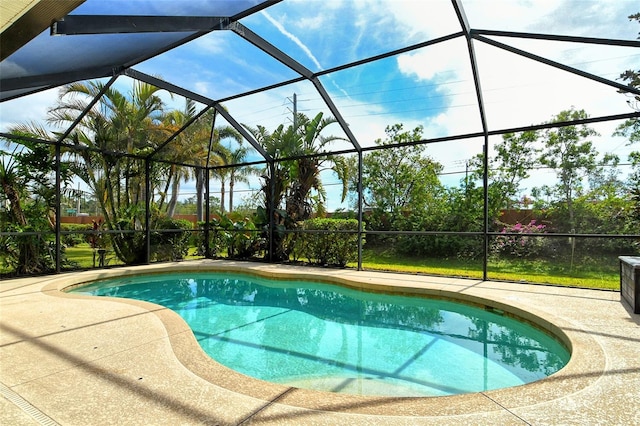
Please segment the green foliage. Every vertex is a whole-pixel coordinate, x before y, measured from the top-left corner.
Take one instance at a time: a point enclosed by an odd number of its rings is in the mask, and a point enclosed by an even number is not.
[[[394,230],[430,230],[439,229],[445,208],[443,201],[446,190],[439,181],[438,174],[442,169],[441,165],[425,155],[425,146],[411,143],[422,140],[422,126],[406,132],[401,123],[386,127],[386,140],[375,140],[376,144],[385,149],[372,151],[363,157],[362,194],[364,204],[368,211],[366,215],[367,229],[383,231]],[[369,244],[384,245],[389,238],[385,236],[371,235],[368,239]],[[351,192],[357,193],[358,185],[354,175],[349,184]]]
[[[583,124],[545,130],[544,149],[538,159],[541,164],[555,170],[558,180],[557,184],[546,188],[546,192],[552,195],[557,202],[562,204],[566,207],[567,217],[567,224],[564,231],[569,232],[576,229],[574,200],[583,193],[583,178],[595,172],[598,168],[597,153],[591,141],[585,140],[589,137],[599,135],[596,131]],[[550,123],[559,123],[586,119],[589,115],[583,110],[570,110],[561,111]]]
[[[0,245],[0,260],[7,268],[19,275],[48,273],[55,270],[55,255],[52,249],[55,242],[54,226],[52,220],[53,208],[55,204],[54,153],[50,146],[35,144],[28,141],[21,145],[17,145],[11,154],[0,150],[0,198],[7,201],[9,209],[0,211],[0,223],[2,231],[21,233],[15,236],[6,236]],[[68,167],[61,165],[62,179],[66,181],[69,177]],[[25,133],[14,129],[13,133],[18,137]]]
[[[306,220],[302,223],[302,231],[321,231],[310,233],[301,233],[296,240],[296,251],[300,252],[302,256],[307,258],[309,262],[321,265],[332,265],[345,266],[347,263],[356,261],[358,254],[358,221],[355,219],[337,219],[318,218]]]
[[[156,87],[136,83],[129,94],[110,88],[64,142],[62,176],[66,181],[72,172],[89,186],[106,220],[100,246],[108,246],[126,265],[146,262],[145,200],[149,190],[151,197],[152,260],[183,259],[191,229],[160,214],[188,207],[200,215],[206,165],[228,186],[230,208],[234,182],[242,180],[241,171],[220,166],[241,162],[247,152],[242,147],[235,158],[218,143],[224,136],[241,140],[233,128],[211,130],[208,114],[179,135],[170,145],[154,150],[196,113],[189,100],[184,111],[166,111]],[[386,139],[374,141],[382,149],[369,151],[363,157],[362,189],[368,230],[415,231],[414,235],[369,235],[369,247],[394,247],[397,255],[478,258],[483,252],[483,239],[474,235],[457,237],[453,232],[482,232],[485,228],[484,190],[481,183],[485,167],[482,154],[468,161],[468,172],[458,187],[445,188],[438,177],[443,167],[426,154],[427,145],[422,143],[422,126],[405,132],[401,123],[386,127]],[[610,155],[599,156],[589,138],[597,133],[583,124],[503,135],[488,163],[488,220],[492,231],[502,209],[516,206],[521,183],[537,165],[555,169],[559,184],[535,189],[537,206],[546,208],[543,216],[550,232],[635,234],[640,227],[640,153],[631,153],[633,169],[627,182],[620,181],[617,172],[618,159]],[[253,214],[220,214],[213,220],[208,244],[215,253],[234,258],[251,258],[263,250],[272,250],[273,260],[288,260],[303,254],[314,262],[342,264],[349,261],[341,236],[335,243],[320,240],[321,233],[299,234],[296,229],[334,230],[335,224],[302,221],[313,214],[323,215],[325,196],[319,172],[331,168],[352,191],[356,190],[357,155],[339,157],[323,154],[328,144],[340,138],[324,135],[325,129],[336,121],[321,114],[309,118],[300,113],[290,126],[281,125],[272,134],[260,127],[251,132],[275,161],[263,172],[262,203]],[[13,130],[23,136],[19,151],[3,157],[0,166],[0,182],[8,210],[1,213],[4,231],[42,233],[36,237],[24,236],[5,238],[1,248],[3,260],[32,273],[50,270],[54,265],[51,248],[55,235],[51,218],[55,201],[53,147],[43,144],[33,146],[33,137],[52,139],[43,129],[23,125]],[[63,89],[57,105],[50,110],[49,121],[54,124],[70,124],[86,111],[87,102],[105,88],[100,82],[71,84]],[[579,246],[595,252],[628,252],[630,241],[621,239],[585,239],[569,245],[553,237],[544,244],[544,254],[557,257]],[[181,180],[196,178],[197,195],[189,206],[176,198]],[[550,123],[569,123],[589,117],[584,110],[561,111]],[[63,245],[74,246],[83,240],[73,227],[63,227]],[[534,257],[537,250],[526,245],[525,251],[503,248],[500,253],[515,257]],[[637,120],[615,134],[628,137],[631,144],[637,141]],[[632,86],[637,87],[637,73],[631,70],[621,76]],[[182,163],[193,160],[197,167],[185,171],[171,161]],[[135,157],[150,155],[151,163]],[[224,204],[224,191],[217,203]],[[434,235],[415,235],[431,231]]]
[[[531,169],[536,165],[539,151],[535,146],[539,136],[537,131],[527,131],[518,133],[509,133],[502,135],[502,141],[495,146],[496,153],[495,157],[489,159],[488,166],[488,191],[490,216],[489,221],[497,220],[500,209],[510,209],[516,205],[521,182],[529,177]],[[484,154],[480,154],[470,160],[468,166],[471,170],[471,175],[468,180],[472,182],[482,182],[484,172]]]
[[[479,259],[483,252],[482,238],[474,236],[451,235],[445,233],[433,235],[400,235],[393,238],[394,246],[397,253],[403,256],[418,257],[438,257],[468,259]]]
[[[293,229],[296,225],[290,218],[285,210],[279,209],[274,210],[273,215],[273,230],[271,235],[269,231],[271,224],[267,208],[260,206],[255,210],[254,221],[256,228],[260,230],[260,237],[262,238],[264,246],[267,251],[272,250],[269,246],[269,239],[273,247],[272,252],[274,260],[289,260],[293,250],[295,241],[295,235],[291,233],[287,233],[287,229]]]
[[[500,232],[506,235],[501,235],[495,238],[491,245],[491,252],[495,254],[504,255],[517,258],[535,258],[542,252],[545,242],[545,238],[536,237],[536,235],[545,233],[545,224],[537,224],[535,220],[531,220],[529,224],[524,225],[518,222],[514,225],[505,225]]]
[[[297,114],[294,119],[294,123],[288,126],[280,125],[272,132],[261,126],[248,129],[271,157],[279,160],[267,168],[261,176],[263,180],[261,191],[263,198],[262,210],[258,209],[256,222],[260,228],[271,222],[267,212],[273,212],[276,228],[273,233],[262,233],[265,238],[273,237],[267,247],[272,252],[267,255],[275,260],[289,260],[296,237],[283,231],[296,229],[296,223],[308,219],[314,212],[323,214],[326,195],[320,177],[320,172],[324,169],[330,168],[336,172],[345,185],[348,175],[347,162],[332,155],[320,155],[327,145],[342,138],[324,134],[329,126],[338,122],[333,116],[324,118],[322,112],[311,118],[303,114]]]
[[[260,237],[260,233],[251,218],[240,213],[236,212],[231,212],[221,218],[219,225],[223,230],[224,239],[227,245],[227,253],[230,258],[239,258],[246,259],[254,256],[264,247],[264,240]]]
[[[630,202],[629,211],[629,215],[633,229],[640,229],[640,152],[635,152],[631,157],[633,169],[629,181],[629,198]]]
[[[424,154],[425,149],[424,145],[405,145],[392,148],[373,151],[363,157],[363,168],[362,185],[364,205],[374,211],[371,220],[381,225],[393,223],[396,219],[410,211],[420,211],[429,210],[431,205],[438,202],[438,195],[443,190],[437,174],[442,170],[442,166]],[[401,124],[386,127],[386,140],[376,140],[376,144],[381,147],[399,144],[404,144],[418,141],[422,139],[422,127],[418,127],[410,131],[404,131]],[[356,182],[351,182],[351,188],[356,191]]]
[[[210,222],[209,237],[209,249],[213,257],[225,252],[229,258],[247,259],[255,256],[261,251],[265,249],[266,239],[259,228],[249,216],[238,212],[232,212],[224,214],[213,214]],[[202,232],[200,238],[200,247],[197,254],[203,255],[207,252],[204,243],[204,232]],[[204,222],[200,222],[198,226],[204,229]]]
[[[484,252],[481,238],[470,236],[451,235],[447,232],[477,232],[483,230],[483,193],[482,188],[477,188],[474,182],[470,180],[464,180],[460,188],[450,188],[437,194],[437,203],[432,203],[429,210],[411,212],[397,218],[392,225],[392,230],[405,231],[421,231],[442,232],[435,235],[405,235],[392,238],[395,249],[402,255],[431,257],[436,256],[455,257],[471,259],[479,258]]]
[[[156,228],[151,233],[151,259],[155,261],[173,261],[182,260],[187,255],[191,237],[192,223],[187,220],[175,219],[168,217],[161,217],[156,222]]]
[[[18,275],[32,275],[37,274],[50,273],[55,270],[55,265],[53,249],[54,234],[39,234],[37,235],[26,235],[8,236],[0,237],[0,264],[2,268],[13,272]],[[31,232],[27,230],[24,232]]]
[[[198,221],[196,225],[198,232],[194,233],[194,239],[196,248],[195,253],[196,256],[207,256],[207,248],[210,251],[209,256],[215,258],[220,251],[222,246],[221,242],[221,237],[218,230],[212,226],[210,226],[208,234],[208,240],[206,239],[207,235],[205,232],[206,228],[206,221]]]
[[[138,203],[120,207],[112,216],[112,221],[105,223],[108,231],[117,231],[101,234],[102,246],[111,246],[119,260],[128,265],[136,265],[146,263],[146,235],[142,226],[142,221],[144,214]]]
[[[483,230],[484,216],[484,198],[483,189],[479,187],[472,181],[457,188],[449,188],[446,199],[448,215],[443,218],[441,230],[446,231],[473,232],[479,232]],[[498,211],[490,211],[490,217],[497,217]]]
[[[90,236],[84,232],[89,231],[93,228],[89,225],[83,224],[72,224],[62,223],[61,226],[61,230],[63,233],[61,236],[63,244],[67,247],[75,247],[75,246],[89,241]]]

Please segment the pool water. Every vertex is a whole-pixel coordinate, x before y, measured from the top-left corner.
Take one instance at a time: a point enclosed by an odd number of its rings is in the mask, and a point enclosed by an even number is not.
[[[363,292],[334,285],[302,281],[275,281],[253,276],[215,272],[167,274],[127,277],[97,282],[72,290],[73,293],[131,298],[152,302],[174,310],[188,323],[204,351],[221,364],[255,378],[302,388],[363,395],[417,396],[438,396],[482,391],[519,385],[541,379],[558,371],[568,362],[570,354],[559,341],[530,325],[493,312],[459,303],[425,298]]]

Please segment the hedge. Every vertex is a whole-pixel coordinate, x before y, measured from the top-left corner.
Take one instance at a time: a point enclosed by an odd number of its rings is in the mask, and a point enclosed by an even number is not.
[[[337,219],[317,218],[304,221],[302,225],[302,231],[324,231],[310,233],[304,232],[299,235],[296,241],[296,250],[303,257],[307,258],[310,263],[325,265],[333,265],[344,266],[349,262],[357,261],[358,253],[358,221],[355,219]]]

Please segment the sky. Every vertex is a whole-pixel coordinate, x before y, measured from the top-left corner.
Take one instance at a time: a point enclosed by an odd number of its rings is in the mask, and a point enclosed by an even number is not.
[[[401,122],[406,130],[422,125],[424,138],[434,138],[482,131],[467,42],[462,36],[361,66],[325,74],[319,78],[360,145],[367,148],[385,136],[384,127]],[[286,0],[242,20],[242,24],[313,72],[322,72],[375,55],[448,36],[461,30],[450,0]],[[475,39],[473,43],[488,126],[491,131],[547,122],[564,109],[584,109],[591,117],[632,112],[624,96],[608,86],[528,59]],[[295,78],[298,74],[229,31],[216,31],[133,67],[213,99],[218,100]],[[629,40],[637,40],[640,25],[626,17],[640,11],[637,0],[462,0],[470,28]],[[626,69],[638,69],[640,54],[639,48],[497,37],[487,38],[614,81]],[[297,110],[311,116],[331,113],[311,81],[301,82],[223,103],[239,123],[271,129],[291,122],[294,92],[297,99]],[[444,182],[456,186],[463,174],[466,160],[482,151],[482,138],[428,145],[426,153],[444,165]],[[0,129],[5,132],[11,124],[42,120],[57,97],[57,90],[50,90],[0,104]],[[189,15],[213,7],[225,7],[233,2],[153,0],[151,13]],[[593,126],[602,135],[594,139],[599,151],[619,154],[624,161],[630,149],[622,138],[611,136],[618,122]],[[147,1],[88,0],[77,13],[133,13],[137,6]],[[323,180],[329,196],[328,211],[343,207],[337,195],[341,189],[336,177],[324,172]],[[540,170],[523,191],[551,177]],[[180,108],[185,99],[164,95],[167,104]],[[335,124],[327,132],[344,138],[346,133]],[[337,149],[351,147],[349,142],[338,142],[330,147]],[[117,83],[126,92],[129,82],[124,78]],[[188,194],[194,183],[185,183],[181,191]],[[248,187],[259,189],[259,179],[252,179]],[[10,65],[11,56],[0,67]],[[500,140],[492,137],[490,145]],[[211,183],[214,191],[220,184]]]

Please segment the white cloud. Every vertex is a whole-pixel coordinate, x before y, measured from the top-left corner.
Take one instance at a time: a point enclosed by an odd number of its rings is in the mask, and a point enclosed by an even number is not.
[[[227,40],[223,37],[213,37],[210,35],[208,35],[198,38],[192,42],[192,46],[196,49],[200,55],[204,53],[214,55],[221,54],[225,54],[228,50],[228,45]]]
[[[610,87],[487,45],[475,40],[474,45],[490,130],[535,124],[547,121],[562,110],[572,107],[585,108],[590,115],[604,115],[627,112],[624,105],[625,98]],[[520,40],[508,39],[503,41],[555,60],[613,80],[620,72],[637,64],[638,57],[632,48],[613,48],[606,46],[532,40]],[[398,67],[401,72],[435,84],[456,80],[462,82],[472,81],[468,53],[465,44],[449,42],[402,55],[398,59]],[[485,2],[465,1],[464,5],[473,28],[476,24],[488,29],[499,28],[504,25],[501,19],[516,17],[516,21],[509,21],[510,27],[523,29],[530,23],[539,22],[558,6],[557,2],[496,1],[495,7],[488,8]],[[473,87],[460,83],[454,90],[446,85],[441,85],[438,90],[446,92],[449,98],[448,108],[431,121],[430,125],[441,130],[445,134],[461,134],[479,130],[479,115],[477,107],[467,107],[477,102]]]
[[[416,52],[405,54],[398,57],[398,67],[403,74],[411,75],[420,80],[427,81],[433,84],[437,92],[443,95],[447,100],[447,106],[436,116],[425,123],[425,137],[435,137],[458,134],[463,134],[482,131],[477,100],[468,51],[465,39],[459,38],[448,42],[434,45]]]
[[[320,30],[325,21],[322,15],[317,15],[310,17],[304,17],[300,19],[297,23],[299,27],[309,31]]]
[[[543,22],[543,18],[550,15],[557,8],[559,4],[558,0],[463,0],[463,4],[470,27],[476,29],[494,29],[498,30],[528,32],[536,26],[538,22]]]
[[[0,103],[0,131],[7,132],[10,127],[19,124],[23,124],[31,122],[36,122],[46,126],[45,120],[47,115],[47,110],[54,105],[58,97],[58,89],[51,89]]]
[[[282,24],[276,20],[266,11],[261,11],[262,15],[271,23],[277,28],[279,32],[292,41],[305,53],[305,55],[311,59],[318,69],[322,69],[321,65],[317,59],[311,51],[299,38],[290,32],[286,30]]]
[[[419,36],[424,39],[429,39],[460,31],[460,26],[450,0],[397,0],[391,1],[368,0],[355,2],[362,16],[370,15],[373,10],[378,14],[392,16],[399,28],[411,38]]]
[[[459,78],[469,79],[470,75],[470,69],[468,55],[466,50],[459,41],[454,40],[445,43],[441,43],[413,52],[401,55],[397,59],[398,67],[401,72],[405,74],[414,75],[419,79],[424,80],[431,80],[435,78],[448,76],[452,74]]]
[[[483,91],[491,126],[497,128],[519,125],[535,124],[549,120],[554,115],[573,106],[579,109],[585,108],[590,115],[606,115],[625,112],[624,97],[617,93],[615,89],[574,74],[561,70],[488,46],[478,45],[477,49]]]
[[[206,81],[197,81],[194,86],[196,92],[201,94],[204,96],[209,96],[210,94],[210,82]]]

